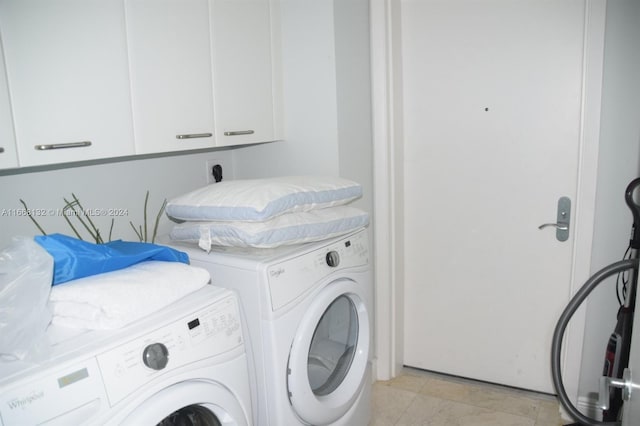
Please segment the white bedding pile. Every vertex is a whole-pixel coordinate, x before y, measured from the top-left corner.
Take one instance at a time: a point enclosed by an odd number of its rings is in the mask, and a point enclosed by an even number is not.
[[[284,214],[264,222],[211,222],[207,221],[198,223],[190,222],[176,225],[170,235],[173,240],[196,243],[204,250],[209,250],[212,245],[221,246],[272,248],[287,244],[296,244],[317,241],[342,235],[368,225],[368,214],[361,210],[347,206],[340,206],[307,212]]]
[[[52,324],[73,328],[92,329],[114,329],[123,327],[139,319],[163,308],[192,292],[208,284],[210,280],[210,273],[204,269],[177,262],[147,261],[123,269],[78,279],[52,287],[49,300],[49,306],[53,314]]]
[[[274,178],[230,180],[208,185],[185,194],[168,201],[166,208],[167,215],[177,220],[188,221],[245,221],[262,222],[286,213],[302,212],[337,206],[346,204],[362,196],[362,187],[357,183],[343,178],[326,176],[286,176]]]
[[[287,245],[318,241],[346,234],[368,225],[369,217],[365,211],[346,205],[362,195],[361,185],[352,181],[336,177],[308,176],[287,176],[275,178],[227,181],[208,185],[169,201],[166,208],[167,214],[175,220],[184,222],[175,226],[169,236],[174,241],[197,243],[204,250],[208,251],[214,246],[269,248]]]

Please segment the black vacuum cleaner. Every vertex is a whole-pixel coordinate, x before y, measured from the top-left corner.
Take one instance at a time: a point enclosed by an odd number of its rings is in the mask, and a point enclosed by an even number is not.
[[[609,391],[607,378],[623,380],[623,371],[628,367],[637,285],[640,242],[640,205],[636,200],[636,191],[640,189],[640,178],[636,178],[628,185],[625,194],[625,200],[633,215],[633,223],[630,241],[624,259],[603,268],[588,279],[571,300],[560,316],[554,331],[551,354],[552,378],[560,403],[576,422],[575,425],[620,425],[623,405],[622,389],[618,388]],[[620,306],[617,315],[617,323],[606,347],[603,374],[605,379],[602,383],[600,395],[603,421],[596,420],[583,415],[572,403],[566,393],[560,372],[562,342],[567,325],[575,312],[593,290],[602,282],[613,275],[618,275],[616,289]]]

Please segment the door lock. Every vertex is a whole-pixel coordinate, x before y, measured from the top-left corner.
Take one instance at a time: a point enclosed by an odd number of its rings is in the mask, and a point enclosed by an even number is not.
[[[555,223],[545,223],[539,226],[538,229],[543,229],[547,227],[556,227],[556,237],[558,241],[563,242],[567,240],[569,236],[570,223],[571,211],[571,200],[567,197],[562,197],[558,199],[557,212],[557,219]]]

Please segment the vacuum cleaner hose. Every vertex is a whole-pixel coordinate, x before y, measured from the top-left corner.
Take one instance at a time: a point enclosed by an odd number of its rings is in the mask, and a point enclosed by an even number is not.
[[[620,422],[603,422],[592,419],[582,414],[571,402],[567,394],[563,384],[560,365],[561,361],[562,342],[566,328],[571,318],[575,312],[588,296],[602,281],[611,276],[624,271],[638,268],[638,258],[624,260],[617,262],[605,267],[589,278],[571,300],[561,315],[554,331],[552,343],[551,360],[552,379],[561,404],[573,418],[581,424],[588,426],[613,425],[620,425]]]

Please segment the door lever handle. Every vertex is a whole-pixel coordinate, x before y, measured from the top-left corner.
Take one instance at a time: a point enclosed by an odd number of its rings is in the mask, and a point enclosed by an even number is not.
[[[567,224],[551,223],[546,223],[539,226],[538,229],[542,229],[548,227],[554,227],[559,230],[566,231],[570,228],[568,226]]]
[[[554,227],[556,230],[556,239],[561,242],[563,242],[567,240],[569,236],[571,209],[571,202],[569,198],[563,196],[558,199],[556,221],[555,223],[544,223],[537,228],[541,230],[548,227]]]

